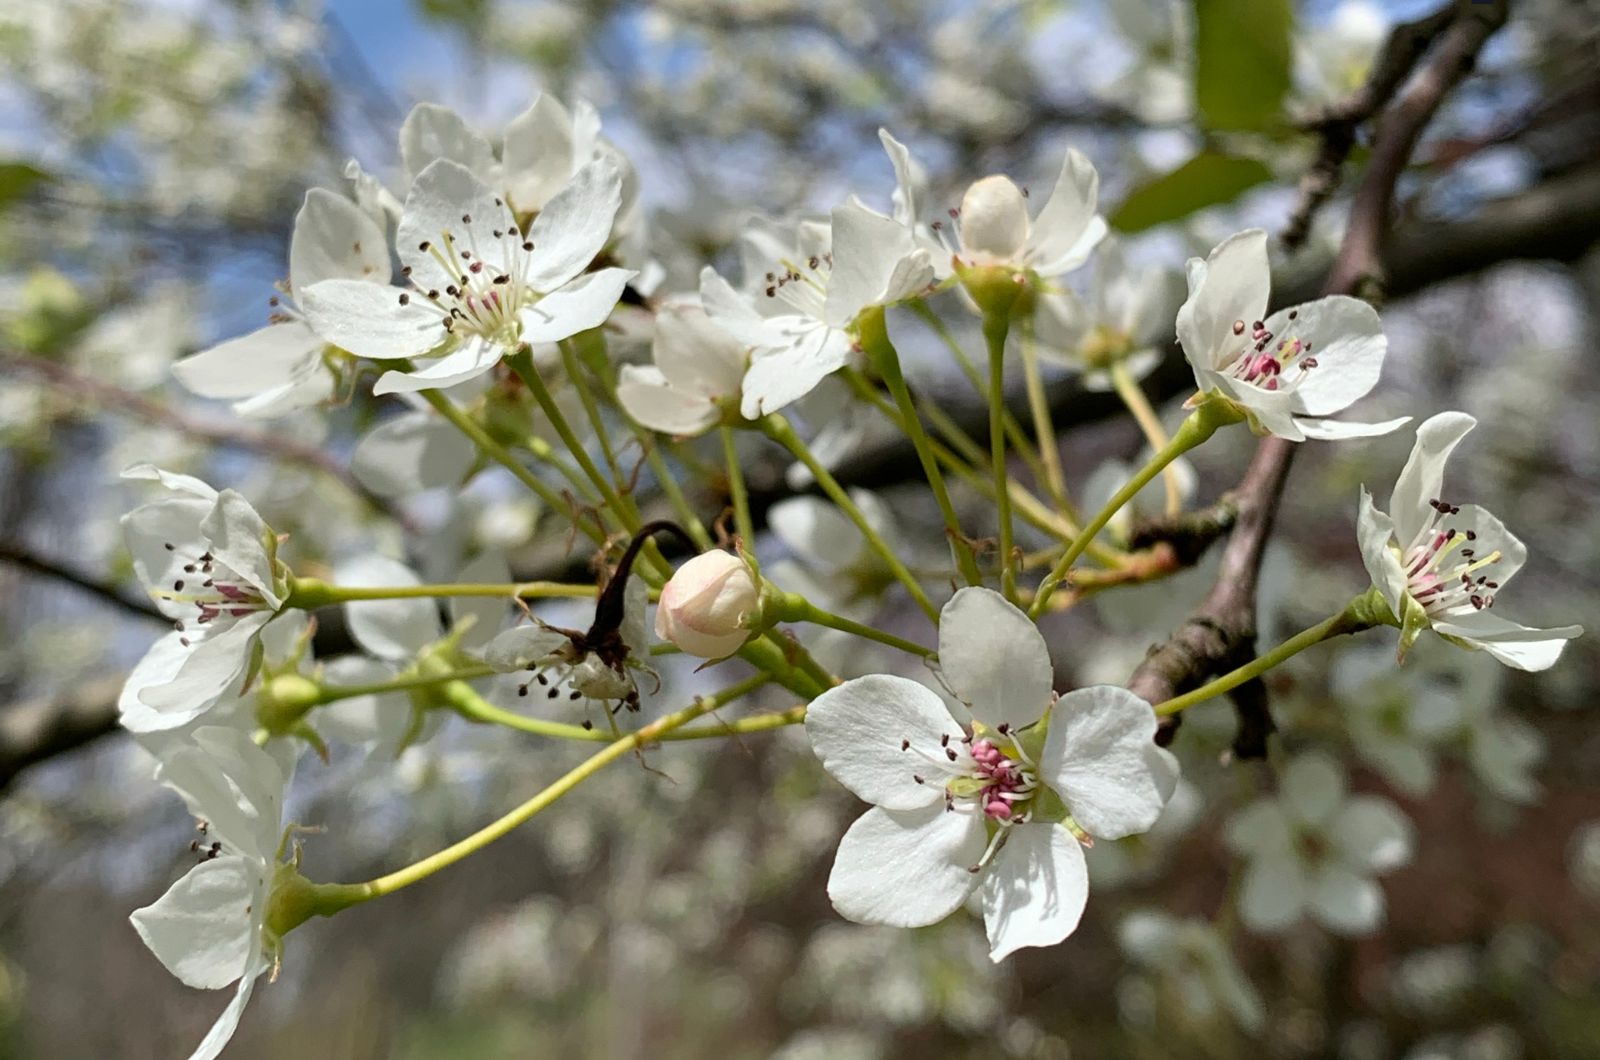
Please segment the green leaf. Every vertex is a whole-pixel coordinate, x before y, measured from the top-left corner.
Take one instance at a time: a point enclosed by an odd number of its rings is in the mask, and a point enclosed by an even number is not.
[[[1230,156],[1207,149],[1176,169],[1133,190],[1111,216],[1110,224],[1119,231],[1132,233],[1185,217],[1205,207],[1231,202],[1246,190],[1273,179],[1273,172],[1260,160]]]
[[[4,210],[37,187],[53,180],[52,175],[28,163],[14,162],[0,162],[0,211]]]
[[[1202,124],[1210,130],[1263,131],[1277,123],[1291,80],[1293,10],[1289,0],[1192,0],[1196,27],[1196,100]]]

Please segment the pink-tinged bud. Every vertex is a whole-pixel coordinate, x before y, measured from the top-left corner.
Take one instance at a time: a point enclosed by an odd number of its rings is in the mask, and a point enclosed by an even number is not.
[[[720,659],[736,651],[752,634],[746,623],[759,609],[760,590],[748,566],[742,559],[726,551],[714,550],[693,558],[680,567],[662,589],[656,615],[655,628],[657,635],[688,654],[707,659]]]

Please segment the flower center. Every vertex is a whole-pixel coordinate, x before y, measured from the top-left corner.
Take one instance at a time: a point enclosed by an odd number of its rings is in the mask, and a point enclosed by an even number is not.
[[[478,245],[470,214],[461,215],[468,244],[463,246],[451,229],[442,230],[437,240],[423,240],[417,250],[429,255],[447,279],[442,288],[425,287],[413,277],[411,265],[401,269],[413,289],[399,294],[400,305],[410,305],[416,296],[439,312],[444,330],[510,344],[517,340],[519,312],[543,296],[527,284],[534,246],[507,211],[503,226],[492,229],[494,242],[483,248]],[[503,202],[496,200],[497,207],[504,211]]]
[[[944,781],[946,810],[981,813],[988,819],[1000,825],[1023,823],[1028,819],[1033,795],[1038,786],[1033,764],[1010,729],[1002,726],[993,738],[968,735],[958,740],[945,734],[936,750],[919,746],[909,739],[901,740],[901,750],[922,759],[927,765],[919,765],[912,778],[919,784]]]
[[[1221,369],[1233,377],[1270,391],[1293,390],[1311,369],[1318,367],[1318,361],[1312,355],[1312,342],[1292,336],[1279,338],[1259,320],[1248,326],[1243,320],[1236,320],[1232,326],[1233,335],[1243,338],[1248,332],[1249,342]],[[1290,321],[1297,319],[1298,311],[1292,311],[1287,315]]]
[[[221,618],[238,618],[257,612],[274,610],[273,606],[262,596],[261,592],[207,550],[182,568],[183,576],[175,579],[170,590],[153,590],[153,596],[178,603],[194,605],[197,612],[193,625],[205,626]],[[173,624],[179,632],[187,632],[186,622],[180,619]],[[168,552],[176,552],[176,546],[169,542],[163,545]],[[190,645],[190,640],[186,635],[179,640],[186,647]]]
[[[1477,572],[1500,561],[1502,554],[1498,549],[1480,558],[1472,546],[1477,538],[1476,530],[1458,524],[1459,507],[1434,498],[1428,502],[1434,513],[1400,554],[1407,581],[1407,592],[1432,619],[1466,607],[1482,611],[1492,606],[1499,583]]]
[[[784,258],[777,263],[784,268],[782,272],[772,271],[766,272],[764,293],[767,298],[777,300],[796,313],[815,318],[823,317],[828,285],[834,258],[829,254],[810,256],[803,265]]]

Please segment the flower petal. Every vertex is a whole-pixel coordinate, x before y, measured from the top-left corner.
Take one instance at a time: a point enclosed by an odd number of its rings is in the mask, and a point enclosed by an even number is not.
[[[1019,824],[1010,829],[1009,836],[984,875],[981,892],[991,960],[997,963],[1021,947],[1056,945],[1075,931],[1088,900],[1089,882],[1084,852],[1077,839],[1061,824]]]
[[[1098,173],[1088,158],[1075,149],[1068,149],[1052,192],[1031,224],[1028,253],[1029,264],[1043,276],[1055,276],[1079,267],[1108,232],[1104,220],[1096,215],[1098,192]]]
[[[1245,924],[1258,933],[1275,933],[1287,928],[1299,919],[1308,899],[1309,882],[1300,863],[1291,857],[1263,857],[1253,861],[1245,871],[1238,903],[1239,913]]]
[[[1405,615],[1404,599],[1407,591],[1407,577],[1392,543],[1396,533],[1394,524],[1388,515],[1377,510],[1370,494],[1363,485],[1358,506],[1357,538],[1362,560],[1370,577],[1397,619]]]
[[[441,313],[414,300],[401,305],[402,292],[397,288],[355,280],[325,280],[298,292],[299,303],[314,332],[324,340],[357,356],[384,359],[413,357],[431,350],[447,338]]]
[[[236,1031],[244,1009],[250,1000],[257,979],[266,969],[266,962],[261,958],[241,977],[234,996],[189,1058],[189,1060],[215,1060],[226,1046]]]
[[[129,917],[143,942],[170,972],[186,985],[198,989],[218,989],[240,979],[260,944],[259,928],[249,909],[260,897],[260,868],[235,855],[224,855],[200,863],[177,881],[155,902],[137,910]]]
[[[476,172],[444,156],[428,164],[412,183],[395,237],[398,258],[410,269],[409,281],[421,291],[461,285],[465,267],[459,253],[470,250],[490,273],[519,273],[523,267],[522,252],[507,231],[516,225],[508,208]]]
[[[239,619],[230,627],[195,644],[170,682],[146,687],[138,694],[142,703],[156,711],[172,717],[182,717],[180,724],[190,721],[211,709],[223,695],[238,695],[239,684],[247,672],[255,646],[255,634],[273,617],[263,611]]]
[[[1457,639],[1487,652],[1501,663],[1519,670],[1536,672],[1550,668],[1558,660],[1568,641],[1584,633],[1583,626],[1573,625],[1545,629],[1528,627],[1485,611],[1477,611],[1444,621],[1435,621],[1433,628],[1439,634]]]
[[[348,199],[320,187],[307,191],[301,210],[296,215],[290,249],[290,286],[292,291],[329,279],[363,280],[385,284],[389,282],[391,265],[388,242],[384,232],[369,215]]]
[[[542,660],[569,641],[565,635],[535,623],[518,626],[502,631],[491,640],[484,650],[485,663],[498,672],[507,673],[528,668]]]
[[[505,128],[502,152],[506,189],[515,207],[520,211],[540,210],[573,173],[574,151],[572,119],[566,108],[551,94],[542,92],[526,110],[511,121]]]
[[[974,718],[992,729],[1005,725],[1014,730],[1033,724],[1043,716],[1052,695],[1053,669],[1044,639],[1031,619],[995,591],[981,587],[967,587],[958,591],[945,605],[940,615],[939,656],[943,673],[953,692],[970,707]]]
[[[636,422],[650,429],[677,436],[694,436],[704,432],[717,424],[721,417],[720,409],[710,398],[670,385],[659,370],[652,366],[625,365],[621,368],[616,395],[625,412]]]
[[[246,499],[236,491],[227,489],[220,492],[212,510],[202,522],[200,528],[216,561],[232,570],[258,591],[266,602],[275,609],[283,602],[277,592],[277,573],[274,568],[274,557],[268,553],[268,543],[274,539],[273,532]]]
[[[399,137],[401,156],[408,178],[415,181],[436,159],[447,159],[487,179],[497,167],[492,148],[486,139],[472,128],[450,108],[439,104],[423,103],[414,107],[403,123]]]
[[[1328,838],[1347,865],[1375,873],[1389,872],[1406,864],[1411,860],[1414,844],[1413,830],[1410,823],[1394,804],[1385,799],[1369,795],[1357,795],[1348,800],[1328,825]]]
[[[768,326],[787,329],[788,345],[757,348],[742,383],[741,413],[749,420],[778,411],[807,394],[826,377],[849,363],[852,343],[844,332],[798,317],[768,318]]]
[[[965,736],[937,694],[914,681],[890,675],[868,675],[829,689],[811,703],[804,724],[815,754],[832,776],[863,800],[895,811],[906,811],[944,802],[944,772],[938,762],[929,762],[927,755],[940,755],[943,740],[960,741]]]
[[[351,470],[362,484],[380,496],[402,497],[428,489],[460,486],[477,459],[476,447],[456,427],[434,413],[415,411],[403,414],[381,424],[364,435],[352,455]]]
[[[396,662],[409,662],[442,634],[437,604],[428,597],[353,601],[343,604],[351,637],[364,649],[377,657]],[[338,565],[335,576],[337,584],[358,587],[407,587],[421,585],[419,577],[405,564],[379,555],[365,555]]]
[[[670,301],[657,311],[652,349],[655,365],[673,386],[707,397],[737,396],[747,364],[748,347],[716,324],[695,298],[678,298]]]
[[[273,324],[181,359],[172,365],[173,374],[184,388],[201,397],[234,399],[252,396],[290,381],[307,361],[317,360],[325,344],[303,321],[292,320]]]
[[[1353,297],[1334,295],[1272,314],[1264,324],[1279,342],[1299,340],[1313,344],[1312,355],[1317,362],[1291,391],[1295,413],[1323,417],[1342,410],[1370,392],[1378,381],[1388,345],[1377,312],[1368,303]]]
[[[962,906],[981,878],[970,870],[983,854],[987,838],[981,816],[947,811],[941,804],[898,814],[876,806],[860,816],[842,838],[828,883],[828,894],[837,912],[856,923],[917,928],[938,922]]]
[[[860,561],[865,547],[865,541],[856,525],[833,504],[816,497],[796,496],[777,502],[768,510],[768,526],[785,546],[812,566],[827,571],[844,569]],[[858,502],[866,491],[854,490],[851,497]]]
[[[1295,828],[1278,799],[1264,797],[1255,800],[1233,815],[1226,824],[1223,836],[1226,845],[1233,852],[1259,860],[1283,859],[1292,856]]]
[[[1216,247],[1205,261],[1190,259],[1188,271],[1189,295],[1177,313],[1177,332],[1187,358],[1198,368],[1217,369],[1222,359],[1244,345],[1232,329],[1236,321],[1244,321],[1247,328],[1266,314],[1271,284],[1266,232],[1253,228],[1229,237]]]
[[[1366,423],[1297,417],[1294,421],[1300,432],[1306,438],[1332,441],[1381,436],[1391,433],[1410,422],[1412,417],[1406,416],[1373,423]]]
[[[918,250],[909,228],[852,202],[835,208],[832,214],[833,267],[828,279],[823,319],[832,327],[846,328],[865,307],[896,302],[933,281],[933,270],[925,252]]]
[[[182,642],[187,639],[184,633],[174,630],[157,640],[129,673],[119,697],[119,722],[132,733],[148,733],[176,728],[193,719],[198,713],[188,710],[170,712],[153,709],[139,698],[145,689],[168,684],[174,680],[190,653],[190,648]]]
[[[627,284],[637,273],[619,268],[607,268],[595,272],[583,274],[550,292],[533,305],[521,310],[522,340],[529,343],[553,343],[604,324],[618,303]]]
[[[447,389],[476,378],[493,368],[507,352],[504,346],[475,335],[469,337],[443,356],[427,361],[413,371],[386,371],[373,386],[373,395],[380,396],[395,393],[410,393],[431,389]]]
[[[749,301],[710,266],[705,266],[700,273],[700,290],[702,306],[713,322],[746,348],[772,345],[777,337],[764,316]]]
[[[1299,822],[1310,825],[1322,825],[1329,821],[1343,804],[1345,792],[1344,774],[1337,761],[1329,755],[1321,752],[1310,752],[1301,755],[1291,761],[1280,778],[1279,796],[1287,811]]]
[[[1397,540],[1402,547],[1407,546],[1435,514],[1428,502],[1440,498],[1445,466],[1452,451],[1476,424],[1476,419],[1464,413],[1451,411],[1438,414],[1423,422],[1418,428],[1412,453],[1396,481],[1389,503],[1389,511],[1394,521]]]
[[[1147,831],[1154,824],[1177,784],[1178,770],[1175,758],[1154,744],[1157,721],[1151,705],[1131,692],[1115,686],[1102,685],[1075,690],[1061,697],[1054,707],[1039,766],[1040,777],[1064,799],[1073,818],[1094,838],[1115,839]]]
[[[1370,934],[1380,926],[1384,918],[1384,901],[1382,892],[1374,880],[1342,865],[1326,864],[1310,874],[1306,895],[1306,904],[1314,919],[1330,930],[1343,935],[1358,936]]]
[[[613,223],[621,203],[621,177],[616,164],[607,157],[585,163],[565,186],[545,204],[531,226],[529,238],[534,244],[533,258],[527,278],[528,284],[537,290],[550,291],[562,286],[583,272],[610,240]]]

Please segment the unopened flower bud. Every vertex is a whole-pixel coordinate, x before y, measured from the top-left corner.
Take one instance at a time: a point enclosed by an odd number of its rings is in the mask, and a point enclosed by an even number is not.
[[[960,232],[962,249],[978,262],[1000,261],[1004,262],[1018,259],[1027,241],[1030,228],[1030,221],[1023,194],[1013,181],[1003,175],[991,175],[978,180],[969,187],[963,198],[960,210]]]
[[[694,558],[680,566],[661,591],[655,622],[656,634],[688,654],[707,659],[719,659],[736,651],[753,634],[746,622],[759,610],[760,590],[749,567],[740,557],[717,549]]]

